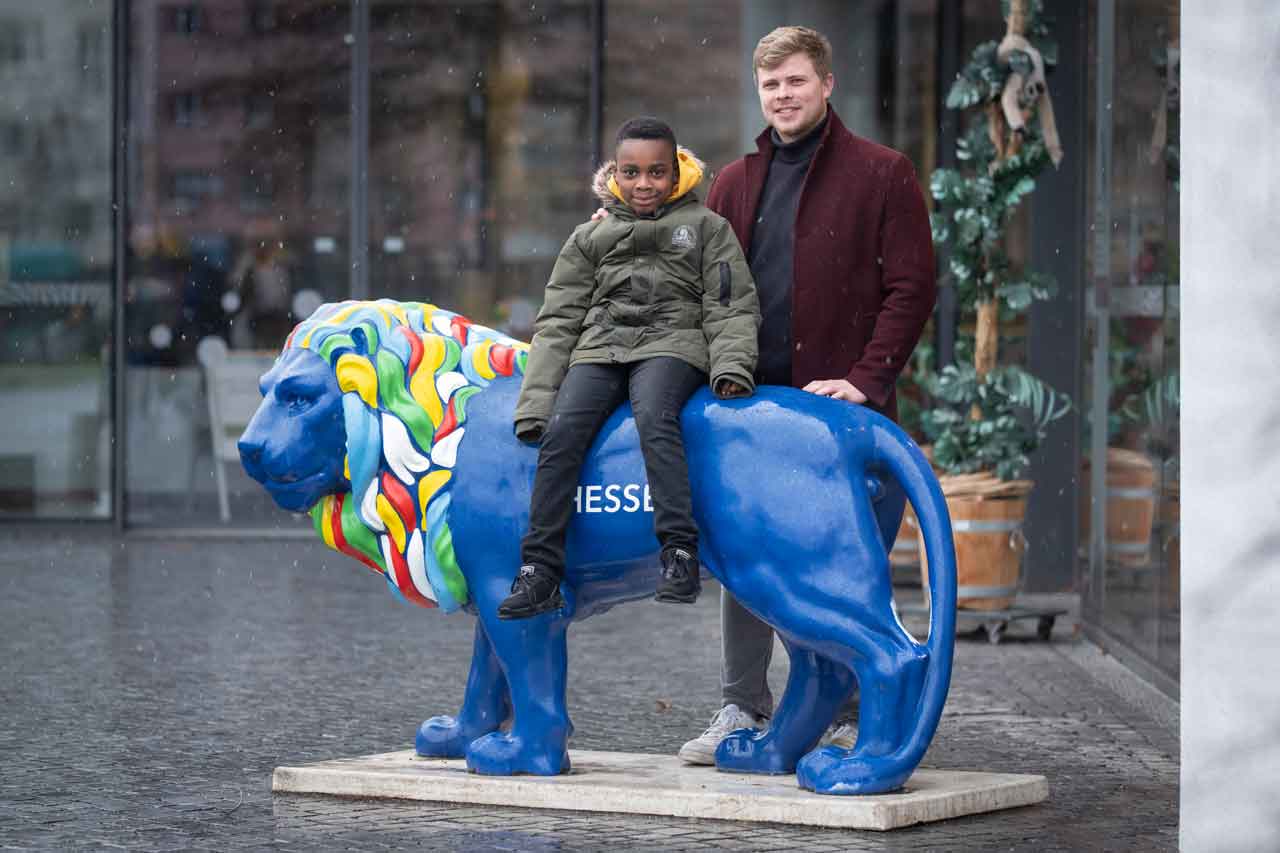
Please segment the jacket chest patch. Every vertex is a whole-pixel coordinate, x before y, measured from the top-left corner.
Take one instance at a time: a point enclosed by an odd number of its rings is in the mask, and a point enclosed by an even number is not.
[[[671,240],[671,244],[673,248],[693,249],[696,245],[696,237],[693,228],[687,225],[680,225],[673,230]]]

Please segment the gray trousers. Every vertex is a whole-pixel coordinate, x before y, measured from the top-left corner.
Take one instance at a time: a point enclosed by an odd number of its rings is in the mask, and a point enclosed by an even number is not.
[[[767,676],[774,646],[774,633],[772,628],[738,603],[728,591],[721,588],[722,671],[722,705],[735,704],[741,709],[759,718],[772,717],[774,699],[768,684]],[[838,712],[836,719],[841,721],[857,718],[857,690]]]
[[[735,704],[741,709],[758,717],[772,717],[774,700],[768,684],[767,676],[774,645],[772,628],[743,607],[722,586],[721,595],[722,668],[722,705]],[[891,547],[902,518],[905,495],[893,479],[881,481],[879,495],[872,498],[886,553]],[[855,688],[835,717],[838,722],[857,720],[859,692],[855,681]]]
[[[773,693],[769,692],[769,661],[773,661],[773,629],[755,617],[722,587],[721,592],[721,692],[724,704],[732,704],[757,717],[773,717]],[[906,497],[899,484],[889,479],[881,481],[881,492],[873,499],[885,552],[893,546],[893,538],[902,520],[902,510]],[[836,715],[836,721],[858,720],[858,690],[857,686]]]

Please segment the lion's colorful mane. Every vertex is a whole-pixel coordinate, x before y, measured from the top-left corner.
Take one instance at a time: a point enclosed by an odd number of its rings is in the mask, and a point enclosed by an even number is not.
[[[324,305],[292,331],[283,348],[300,347],[319,354],[333,370],[342,391],[347,444],[346,472],[352,492],[326,496],[310,510],[316,529],[327,545],[358,560],[383,575],[396,595],[420,605],[453,612],[469,601],[468,587],[455,559],[447,517],[452,474],[458,448],[465,431],[467,401],[498,376],[523,375],[529,345],[430,304],[381,301],[350,301]]]

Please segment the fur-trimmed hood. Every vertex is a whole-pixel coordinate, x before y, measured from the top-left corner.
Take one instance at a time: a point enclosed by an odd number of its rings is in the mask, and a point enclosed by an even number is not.
[[[679,166],[679,177],[676,187],[664,203],[669,203],[678,199],[687,194],[701,183],[706,164],[684,146],[678,146],[677,151],[677,159]],[[616,160],[609,160],[600,167],[593,176],[591,188],[593,192],[602,203],[621,202],[622,198],[614,178],[616,170]]]

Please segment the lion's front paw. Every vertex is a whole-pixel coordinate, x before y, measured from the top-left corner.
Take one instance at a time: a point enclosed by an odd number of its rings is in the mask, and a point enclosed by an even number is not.
[[[418,756],[436,758],[461,758],[465,756],[467,747],[475,735],[464,731],[464,727],[452,716],[442,715],[426,720],[420,725],[415,738],[415,749]]]
[[[856,757],[848,751],[829,745],[814,750],[803,757],[796,767],[797,782],[801,787],[821,794],[852,795],[886,793],[900,789],[910,776],[910,769],[901,769],[888,759],[866,758]]]
[[[520,774],[543,775],[556,775],[570,771],[570,763],[567,751],[564,746],[542,745],[528,741],[519,735],[494,732],[471,742],[465,751],[468,771],[486,775],[513,775]]]
[[[722,739],[716,750],[715,764],[718,770],[734,772],[769,774],[787,774],[793,772],[797,755],[783,755],[770,731],[759,732],[752,729],[740,729],[732,732]]]

